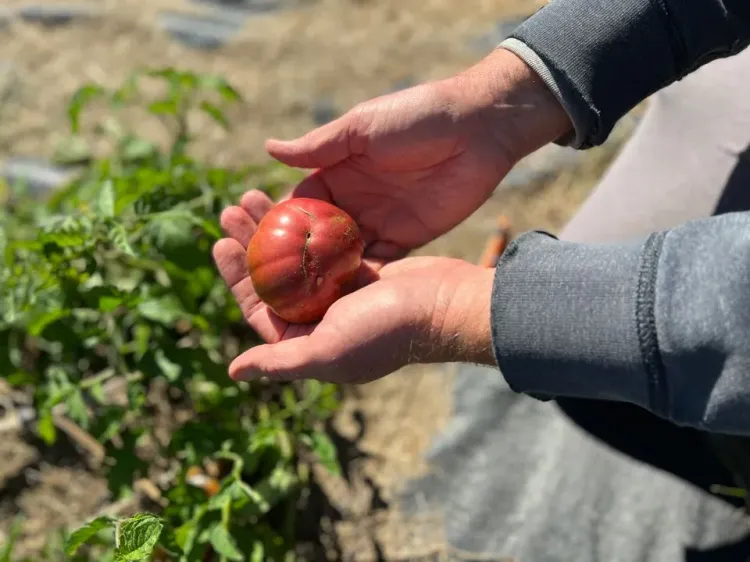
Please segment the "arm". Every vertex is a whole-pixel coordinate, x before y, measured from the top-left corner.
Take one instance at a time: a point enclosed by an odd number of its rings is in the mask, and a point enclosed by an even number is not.
[[[746,0],[611,0],[606,2],[589,0],[552,0],[518,28],[501,46],[519,56],[537,72],[563,105],[575,126],[575,135],[562,140],[575,147],[584,148],[600,144],[607,138],[617,120],[648,96],[713,60],[738,53],[750,43],[750,3]]]
[[[736,213],[691,222],[633,243],[618,245],[591,245],[563,242],[540,232],[525,233],[509,246],[496,269],[491,311],[493,345],[498,365],[512,389],[534,395],[607,399],[635,403],[678,424],[719,432],[749,434],[750,426],[750,213]]]

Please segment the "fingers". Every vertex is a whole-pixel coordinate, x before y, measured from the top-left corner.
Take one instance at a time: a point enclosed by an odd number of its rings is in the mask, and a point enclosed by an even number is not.
[[[267,141],[265,146],[270,155],[289,166],[304,168],[322,168],[329,167],[351,156],[350,145],[350,132],[353,112],[349,112],[335,120],[313,130],[299,138],[288,141],[284,141],[272,139]]]
[[[305,378],[316,378],[317,369],[310,335],[303,335],[270,345],[262,345],[253,347],[238,356],[229,366],[229,376],[235,380],[252,380],[262,377],[266,377],[276,380],[293,380]]]
[[[251,217],[242,207],[232,206],[225,209],[220,216],[220,223],[222,228],[227,235],[238,242],[243,248],[247,248],[250,240],[254,234],[257,228],[256,222]]]
[[[214,260],[221,275],[227,285],[230,289],[244,316],[250,325],[264,341],[274,343],[279,341],[287,327],[286,323],[276,315],[260,300],[255,291],[247,270],[245,249],[239,241],[233,238],[225,238],[220,240],[214,245],[213,252]]]
[[[274,203],[268,195],[259,190],[252,190],[247,192],[242,196],[240,204],[241,208],[254,220],[256,224],[260,222],[264,215],[270,211],[273,207]]]
[[[213,247],[213,258],[222,277],[229,288],[233,289],[246,278],[248,278],[248,270],[245,256],[246,254],[245,249],[239,241],[233,238],[220,239]]]

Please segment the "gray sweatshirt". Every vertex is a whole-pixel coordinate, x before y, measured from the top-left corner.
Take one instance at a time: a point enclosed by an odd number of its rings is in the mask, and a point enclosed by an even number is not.
[[[510,245],[497,265],[491,312],[493,343],[498,365],[512,390],[541,398],[570,397],[604,399],[635,404],[677,424],[710,431],[741,435],[750,434],[750,213],[742,212],[695,221],[621,245],[598,245],[563,242],[544,232],[527,232]],[[712,60],[738,53],[750,43],[750,0],[553,0],[519,27],[503,45],[523,57],[555,92],[575,125],[575,136],[559,141],[584,149],[604,142],[617,120],[644,98]]]

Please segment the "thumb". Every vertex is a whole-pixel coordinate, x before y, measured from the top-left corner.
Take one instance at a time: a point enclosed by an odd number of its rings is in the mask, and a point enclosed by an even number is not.
[[[351,145],[353,116],[351,111],[336,119],[294,140],[285,141],[274,139],[267,140],[265,144],[266,149],[270,155],[285,164],[293,167],[306,168],[324,168],[332,166],[351,156]]]
[[[263,377],[278,381],[317,378],[329,369],[321,367],[321,361],[317,360],[313,351],[315,345],[313,339],[309,335],[290,338],[274,344],[264,344],[253,347],[238,356],[229,366],[229,375],[233,380],[242,381],[254,380]]]

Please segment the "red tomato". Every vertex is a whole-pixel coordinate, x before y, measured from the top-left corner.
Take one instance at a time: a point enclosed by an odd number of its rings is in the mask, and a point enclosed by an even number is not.
[[[358,226],[348,214],[333,205],[317,199],[293,198],[278,204],[262,218],[247,248],[247,261],[255,292],[277,315],[291,323],[300,324],[318,322],[331,305],[342,296],[344,286],[354,279],[360,266],[364,245]]]

